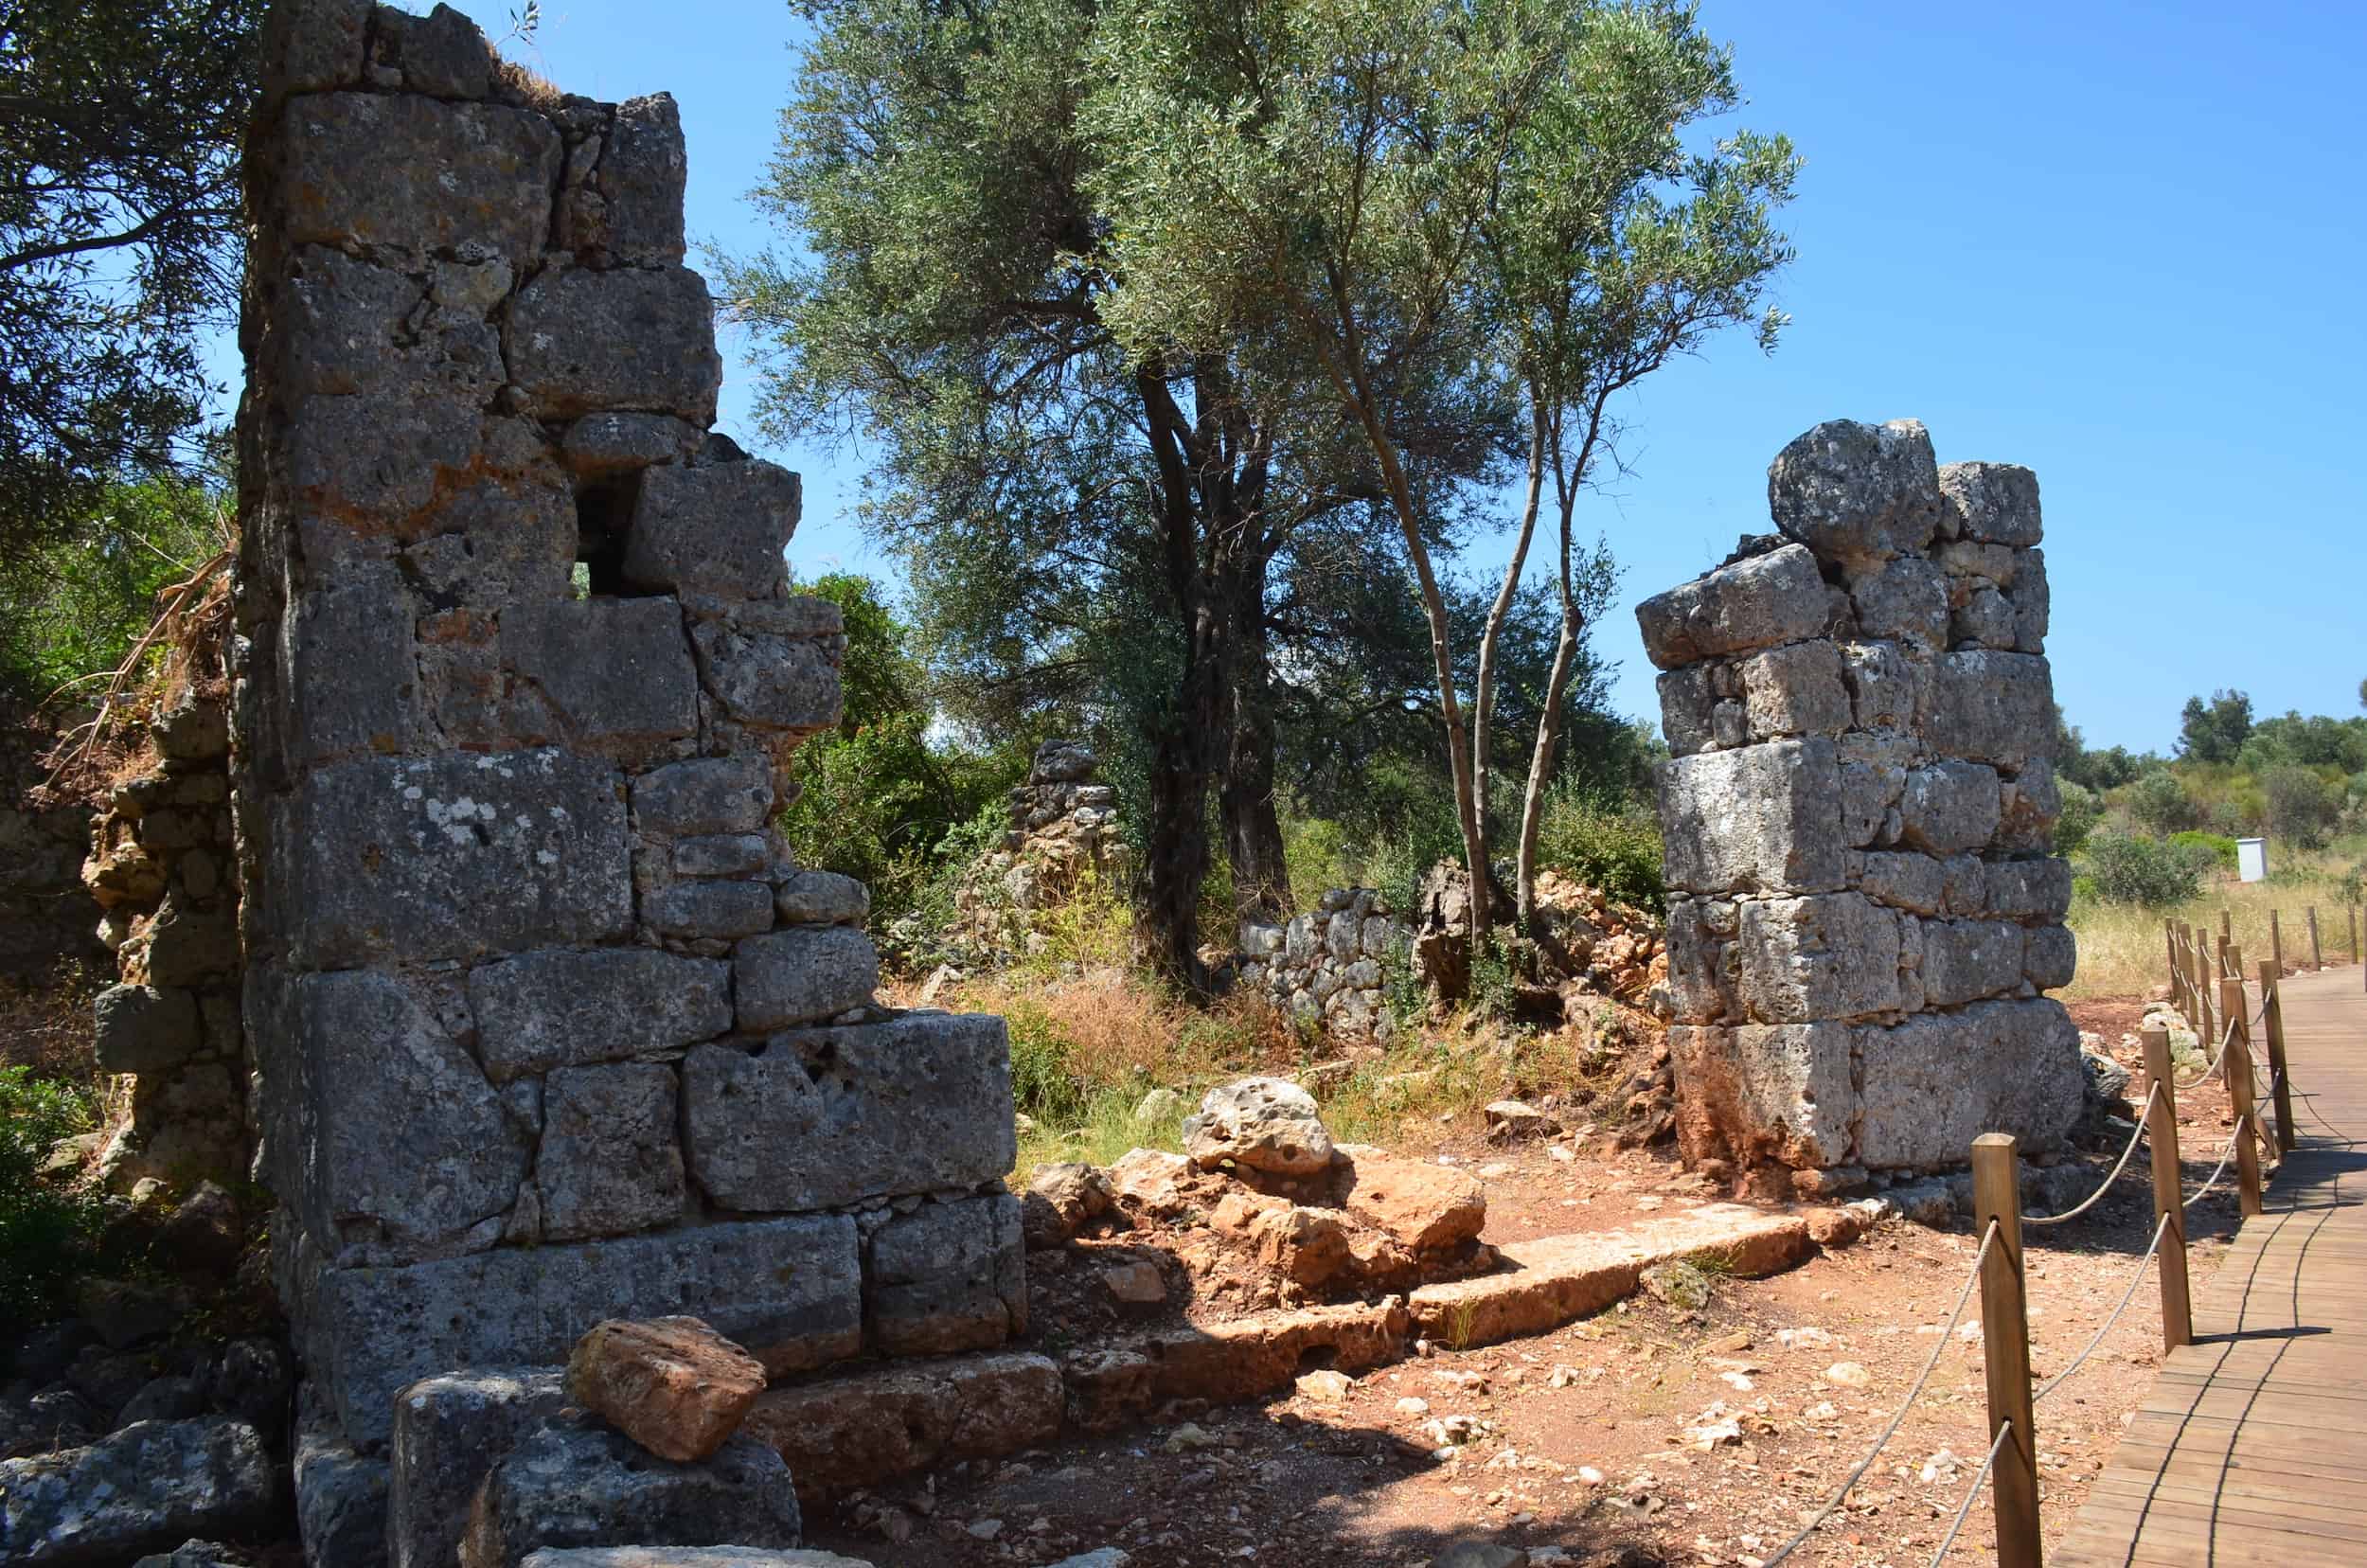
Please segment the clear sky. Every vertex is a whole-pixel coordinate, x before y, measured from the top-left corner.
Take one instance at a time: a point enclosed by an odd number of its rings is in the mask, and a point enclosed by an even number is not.
[[[1791,135],[1807,162],[1789,218],[1800,257],[1778,291],[1795,321],[1771,359],[1737,336],[1656,376],[1630,408],[1629,476],[1583,507],[1584,527],[1607,533],[1626,573],[1622,601],[1596,639],[1622,666],[1613,699],[1622,711],[1658,720],[1631,604],[1714,564],[1742,533],[1766,530],[1765,465],[1786,440],[1824,418],[1923,419],[1944,461],[1982,457],[2030,465],[2042,483],[2057,697],[2092,744],[2167,749],[2185,696],[2225,685],[2250,691],[2258,712],[2353,713],[2367,667],[2367,334],[2358,296],[2367,276],[2367,194],[2358,133],[2358,62],[2367,55],[2367,4],[1859,4],[1702,0],[1707,27],[1733,43],[1748,106],[1736,122]],[[693,240],[741,252],[776,241],[743,199],[768,161],[803,27],[775,0],[549,0],[532,46],[508,45],[566,89],[612,99],[665,89],[680,99],[690,158],[688,222]],[[883,567],[850,519],[863,456],[765,447],[746,427],[755,377],[728,340],[722,428],[805,474],[808,514],[790,554],[800,573]],[[497,39],[510,27],[504,0],[458,0]],[[1504,559],[1492,540],[1474,551],[1475,565]]]

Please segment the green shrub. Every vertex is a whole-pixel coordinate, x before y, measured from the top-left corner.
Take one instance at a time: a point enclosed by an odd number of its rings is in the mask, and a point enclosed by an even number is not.
[[[2170,835],[2169,844],[2193,853],[2198,858],[2208,857],[2204,864],[2215,864],[2222,871],[2233,874],[2238,870],[2238,853],[2235,838],[2198,830],[2186,830]]]
[[[0,1336],[43,1320],[62,1304],[66,1286],[88,1260],[102,1212],[97,1198],[77,1188],[42,1177],[41,1167],[58,1140],[86,1129],[91,1121],[88,1101],[73,1088],[32,1077],[27,1067],[0,1068]]]
[[[1082,1119],[1090,1097],[1087,1087],[1073,1066],[1075,1044],[1044,1007],[1029,1001],[1009,1005],[1005,1014],[1008,1037],[1015,1109],[1057,1128],[1074,1126]]]
[[[2310,768],[2296,765],[2272,768],[2260,780],[2267,802],[2267,820],[2271,830],[2298,847],[2314,849],[2325,846],[2339,826],[2342,807],[2341,794]]]
[[[2177,775],[2165,767],[2147,772],[2126,789],[2125,800],[2133,821],[2152,833],[2162,835],[2194,827],[2200,814]]]
[[[155,614],[159,590],[182,581],[223,545],[218,498],[197,483],[163,479],[110,486],[92,514],[72,526],[58,542],[0,565],[0,690],[27,703],[120,663]],[[73,688],[84,701],[98,693],[98,684],[83,682]]]
[[[2052,844],[2056,854],[2067,856],[2077,853],[2087,843],[2102,817],[2104,809],[2102,799],[2096,792],[2074,781],[2065,780],[2060,783],[2061,810],[2053,832]]]
[[[2201,873],[2210,861],[2210,853],[2168,843],[2117,834],[2099,833],[2088,845],[2089,876],[2092,879],[2096,896],[2106,901],[2138,904],[2149,908],[2172,907],[2199,896]]]
[[[1557,785],[1550,792],[1540,825],[1539,850],[1539,865],[1558,869],[1602,891],[1613,900],[1659,913],[1665,910],[1665,891],[1662,877],[1663,843],[1657,817],[1651,811],[1628,801],[1609,802],[1588,793]]]

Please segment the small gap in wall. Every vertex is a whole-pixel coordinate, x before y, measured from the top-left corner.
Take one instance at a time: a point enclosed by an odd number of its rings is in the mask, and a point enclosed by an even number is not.
[[[574,597],[626,597],[632,592],[623,577],[622,564],[627,536],[639,495],[642,475],[636,471],[586,482],[575,493],[578,525],[577,565],[570,590]]]

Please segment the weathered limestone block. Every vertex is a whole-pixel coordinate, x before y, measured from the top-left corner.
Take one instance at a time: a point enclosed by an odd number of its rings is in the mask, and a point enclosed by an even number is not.
[[[930,1203],[890,1221],[870,1237],[864,1274],[865,1329],[869,1347],[885,1355],[935,1354],[993,1347],[1025,1328],[1024,1250],[1018,1200],[1006,1193],[945,1203]]]
[[[677,106],[670,94],[662,93],[619,103],[601,134],[602,148],[587,182],[566,189],[560,205],[560,241],[593,265],[662,265],[680,262],[685,257],[684,199],[686,177],[686,157]]]
[[[423,995],[394,976],[358,970],[258,981],[285,993],[258,1032],[267,1078],[282,1109],[274,1137],[275,1185],[323,1246],[343,1242],[387,1247],[410,1257],[489,1246],[497,1238],[501,1216],[515,1203],[531,1153],[476,1064]]]
[[[737,1430],[767,1381],[763,1365],[694,1317],[676,1317],[651,1320],[609,1320],[596,1326],[578,1343],[567,1363],[566,1385],[570,1401],[603,1417],[642,1447],[667,1460],[686,1464],[710,1458]]]
[[[1735,562],[1638,605],[1637,614],[1648,657],[1664,669],[1713,655],[1749,650],[1815,636],[1827,626],[1831,599],[1811,553],[1793,545]]]
[[[1852,1019],[1898,1009],[1899,936],[1897,917],[1855,891],[1791,899],[1754,900],[1740,906],[1739,993],[1752,1020],[1763,1023],[1803,1023],[1824,1019]]]
[[[1921,557],[1908,555],[1860,570],[1850,576],[1850,595],[1860,636],[1895,641],[1916,651],[1928,653],[1948,649],[1950,623],[1947,578],[1935,564]]]
[[[633,825],[641,835],[700,835],[760,831],[772,812],[774,794],[771,766],[761,756],[743,755],[725,757],[704,757],[670,764],[637,775],[631,784]]]
[[[410,962],[618,937],[630,931],[632,905],[622,782],[612,765],[549,748],[482,755],[355,759],[315,770],[277,811],[272,904],[278,913],[280,936],[298,962],[319,968],[398,957]]]
[[[294,92],[312,92],[355,84],[361,78],[364,45],[374,0],[283,0],[266,10],[259,42],[265,95],[273,98]]]
[[[1738,931],[1737,906],[1730,900],[1687,898],[1671,900],[1667,918],[1668,983],[1674,1020],[1683,1023],[1701,1024],[1726,1021],[1736,1014],[1740,954],[1734,946]]]
[[[2004,918],[2052,923],[2060,921],[2068,912],[2073,893],[2073,879],[2069,862],[2052,858],[1989,863],[1985,867],[1985,911]]]
[[[1940,761],[1908,775],[1900,805],[1904,840],[1913,846],[1942,856],[1978,848],[1990,841],[1999,826],[2000,795],[1995,769],[1962,761]]]
[[[773,863],[773,846],[761,833],[703,835],[675,841],[670,868],[676,876],[698,878],[730,878],[753,876],[766,871]]]
[[[2026,1153],[2057,1149],[2084,1104],[2076,1029],[2061,1006],[2049,998],[1978,1002],[1955,1013],[1926,1013],[1891,1026],[1861,1026],[1859,1048],[1869,1066],[1860,1096],[1858,1162],[1871,1168],[1959,1166],[1968,1159],[1971,1140],[1985,1131],[2002,1131],[2017,1136]]]
[[[1833,742],[1822,737],[1689,756],[1662,764],[1658,772],[1667,882],[1674,889],[1695,893],[1826,891],[1840,887],[1844,874],[1840,811],[1841,781]]]
[[[2023,962],[2023,979],[2038,991],[2057,989],[2070,985],[2076,973],[2076,940],[2070,929],[2057,923],[2032,927],[2027,933]]]
[[[1674,756],[1688,756],[1717,744],[1716,714],[1719,699],[1715,684],[1716,667],[1706,662],[1662,673],[1656,683],[1662,708],[1663,732]]]
[[[736,946],[734,959],[736,1021],[741,1032],[761,1032],[820,1022],[867,1003],[878,983],[878,955],[869,936],[852,927],[797,927],[747,937]],[[769,920],[771,900],[768,894],[766,914]]]
[[[776,894],[776,909],[783,922],[794,924],[837,924],[861,925],[869,914],[868,889],[855,879],[826,871],[806,870],[798,872],[781,884]]]
[[[1928,1007],[1949,1007],[2014,990],[2022,982],[2024,937],[2022,927],[2007,921],[1953,919],[1925,921],[1923,976]]]
[[[406,1384],[454,1367],[556,1364],[594,1323],[614,1316],[697,1315],[756,1355],[774,1376],[840,1360],[862,1346],[862,1287],[856,1224],[848,1215],[810,1215],[703,1226],[581,1244],[509,1249],[402,1267],[329,1268],[295,1266],[308,1365],[322,1379],[345,1429],[358,1441],[382,1441],[390,1432],[395,1393]]]
[[[693,881],[651,889],[642,900],[642,919],[649,929],[663,936],[729,940],[756,935],[773,928],[774,890],[768,882],[750,881]]]
[[[567,740],[585,745],[656,741],[697,735],[699,684],[677,604],[667,597],[520,602],[501,614],[500,633],[504,657],[520,681],[530,683],[541,703],[520,700],[514,720],[522,739]]]
[[[1988,650],[1967,650],[1945,654],[1936,661],[1930,710],[1924,725],[1927,743],[1938,754],[2018,770],[2028,757],[2050,756],[2053,745],[2053,692],[2050,670],[2043,657]]]
[[[678,1090],[673,1067],[656,1062],[619,1062],[552,1070],[544,1082],[543,1133],[535,1171],[544,1237],[555,1241],[626,1234],[682,1218],[686,1196],[678,1131]]]
[[[417,16],[383,6],[377,10],[370,42],[369,63],[377,68],[400,72],[401,85],[411,91],[440,98],[482,99],[491,91],[496,62],[491,46],[473,22],[448,5],[438,4],[428,16]]]
[[[2031,757],[2016,775],[2000,782],[2000,824],[1994,846],[2011,852],[2046,852],[2051,846],[2054,827],[2061,811],[2061,798],[2052,762],[2043,757]]]
[[[782,636],[748,629],[737,621],[701,621],[691,629],[703,686],[735,721],[764,728],[810,734],[835,723],[842,710],[839,648],[823,639]]]
[[[1986,584],[1975,584],[1960,596],[1951,593],[1949,638],[1951,648],[1978,647],[2010,651],[2016,648],[2019,635],[2015,607],[2003,595]]]
[[[84,1447],[0,1461],[0,1561],[73,1568],[127,1562],[146,1551],[168,1550],[195,1535],[242,1536],[265,1527],[279,1494],[275,1472],[257,1430],[241,1421],[220,1417],[200,1420],[139,1421]]]
[[[979,1185],[1006,1175],[1017,1156],[1014,1126],[1001,1109],[1010,1096],[1008,1052],[1003,1022],[990,1016],[914,1012],[875,1024],[777,1033],[752,1052],[728,1042],[694,1047],[682,1065],[690,1172],[712,1203],[746,1213],[839,1207],[874,1198]]]
[[[1322,1172],[1331,1166],[1335,1150],[1312,1097],[1300,1086],[1284,1078],[1250,1077],[1212,1088],[1205,1094],[1197,1113],[1186,1118],[1182,1131],[1186,1152],[1201,1168],[1216,1169],[1231,1165],[1285,1176],[1305,1176]]]
[[[672,416],[626,412],[603,412],[586,415],[569,425],[562,441],[562,454],[569,470],[579,476],[594,478],[684,462],[698,450],[704,437],[697,427]]]
[[[1911,738],[1891,731],[1853,732],[1841,738],[1837,750],[1840,765],[1842,838],[1853,850],[1878,842],[1895,843],[1904,827],[1900,811],[1911,767],[1919,749]]]
[[[1851,704],[1851,722],[1860,730],[1903,729],[1914,724],[1917,685],[1913,665],[1895,643],[1878,641],[1846,644],[1840,649]]]
[[[800,1541],[801,1519],[789,1470],[776,1452],[749,1437],[734,1438],[709,1460],[681,1465],[650,1455],[623,1434],[586,1415],[566,1415],[547,1419],[493,1467],[477,1497],[460,1550],[461,1568],[516,1568],[540,1547],[729,1544],[788,1548]]]
[[[1937,472],[1943,536],[2025,549],[2038,544],[2042,538],[2038,485],[2035,472],[2019,465],[1989,462],[1960,462],[1941,466]]]
[[[1978,916],[1987,913],[1989,908],[1986,890],[1988,866],[1977,857],[1969,855],[1953,855],[1942,861],[1944,908],[1948,914],[1958,916]]]
[[[1834,644],[1818,639],[1769,650],[1743,661],[1740,668],[1746,713],[1753,739],[1768,739],[1812,734],[1836,735],[1852,725],[1852,701],[1842,682],[1842,661]]]
[[[195,993],[184,989],[160,989],[146,986],[119,985],[101,992],[94,1003],[95,1050],[98,1068],[106,1073],[158,1073],[179,1067],[198,1052],[203,1042]]]
[[[472,1502],[488,1471],[547,1417],[558,1415],[568,1403],[561,1371],[554,1367],[459,1371],[430,1377],[402,1389],[396,1399],[389,1456],[391,1470],[385,1536],[391,1548],[392,1568],[454,1568]]]
[[[1041,1354],[1003,1352],[878,1368],[771,1389],[757,1398],[742,1431],[776,1451],[787,1462],[802,1498],[817,1505],[828,1495],[969,1458],[999,1456],[1053,1440],[1061,1427],[1063,1388],[1059,1367]]]
[[[1941,505],[1938,472],[1929,434],[1919,421],[1908,419],[1878,425],[1847,420],[1827,421],[1795,438],[1779,453],[1768,471],[1771,517],[1785,535],[1808,546],[1819,559],[1853,563],[1876,561],[1923,551],[1940,522]]]
[[[648,1052],[674,1049],[725,1033],[731,1027],[730,966],[726,962],[677,956],[647,947],[537,952],[477,967],[468,976],[468,993],[477,1030],[477,1054],[488,1077],[497,1083],[559,1067],[625,1060]]]
[[[574,500],[563,474],[556,466],[538,458],[510,472],[462,484],[433,513],[433,530],[401,552],[402,571],[423,600],[455,605],[449,617],[422,616],[419,629],[422,642],[434,642],[449,620],[463,617],[493,626],[492,613],[510,604],[529,600],[556,600],[566,597],[579,535]]]
[[[786,587],[787,570],[783,553],[801,517],[801,481],[797,474],[758,459],[649,468],[643,474],[628,537],[623,570],[628,580],[643,588],[737,598],[770,599]]]
[[[308,1386],[300,1391],[293,1469],[296,1520],[307,1568],[384,1568],[389,1561],[389,1464],[385,1458],[361,1453],[342,1434]]]
[[[418,607],[396,568],[389,562],[363,562],[323,589],[297,597],[290,603],[283,655],[288,668],[287,688],[293,706],[294,761],[311,763],[365,751],[388,752],[419,747],[429,730],[414,649]]]
[[[336,93],[294,99],[287,106],[274,156],[279,168],[270,185],[284,242],[368,248],[415,257],[472,254],[503,259],[523,272],[541,253],[562,152],[558,132],[542,116],[493,104],[440,102],[418,96]]]
[[[1863,855],[1863,870],[1856,880],[1860,890],[1878,902],[1924,917],[1939,916],[1945,907],[1945,864],[1922,853],[1874,851]],[[1672,954],[1672,981],[1675,962]]]
[[[713,307],[704,280],[685,268],[632,268],[613,270],[553,269],[528,282],[512,302],[507,335],[508,360],[513,380],[537,417],[550,420],[618,408],[672,414],[703,425],[713,419],[721,376],[721,361],[713,343]]]
[[[289,254],[278,282],[273,330],[260,349],[283,395],[402,394],[439,397],[484,405],[507,380],[498,330],[485,320],[487,308],[507,294],[511,272],[504,260],[438,264],[439,289],[404,272],[355,258],[325,246],[303,244]],[[492,300],[477,304],[472,283],[492,284]]]
[[[1763,1156],[1796,1168],[1847,1164],[1853,1156],[1858,1113],[1854,1060],[1857,1038],[1853,1025],[1828,1021],[1792,1025],[1671,1027],[1668,1038],[1680,1082],[1689,1087],[1680,1131],[1693,1158],[1725,1153],[1744,1160]]]
[[[2051,589],[2044,570],[2043,552],[2035,548],[2027,552],[2026,566],[2010,597],[2015,612],[2017,650],[2030,654],[2043,653],[2051,617]]]

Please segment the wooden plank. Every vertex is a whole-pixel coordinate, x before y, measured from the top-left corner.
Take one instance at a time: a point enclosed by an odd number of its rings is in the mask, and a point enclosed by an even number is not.
[[[2367,1135],[2367,998],[2345,973],[2289,977],[2278,985],[2278,1012],[2301,1146],[2278,1166],[2263,1212],[2248,1216],[2192,1301],[2194,1343],[2169,1350],[2076,1519],[2049,1555],[2056,1568],[2268,1564],[2287,1568],[2367,1562],[2367,1205],[2341,1185],[2356,1146],[2328,1132],[2327,1125]],[[2223,1017],[2244,1017],[2242,990],[2232,982],[2216,996]],[[2245,1090],[2240,1067],[2229,1074],[2235,1096]]]

